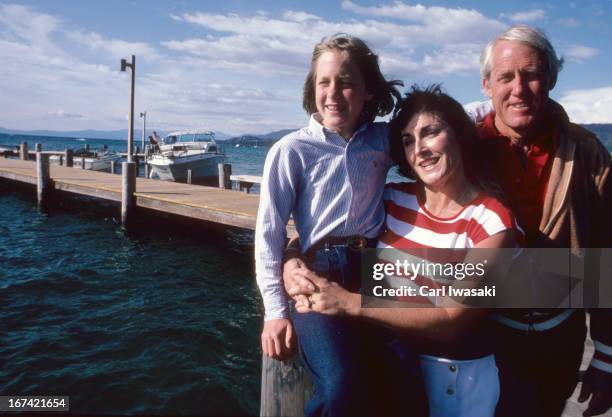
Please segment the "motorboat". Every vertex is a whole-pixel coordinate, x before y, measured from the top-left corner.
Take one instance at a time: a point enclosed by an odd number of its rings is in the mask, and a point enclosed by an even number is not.
[[[122,160],[122,156],[113,151],[109,151],[106,146],[99,150],[91,150],[87,147],[73,151],[73,167],[97,171],[109,171],[111,168],[111,163],[114,162],[118,163]],[[64,155],[51,155],[49,159],[51,163],[63,164]]]
[[[146,147],[146,160],[150,168],[149,178],[173,181],[186,181],[188,177],[188,171],[191,170],[191,181],[197,183],[207,183],[218,179],[218,164],[227,162],[227,158],[221,146],[215,141],[214,132],[198,130],[172,132],[164,138],[160,144],[151,144]]]

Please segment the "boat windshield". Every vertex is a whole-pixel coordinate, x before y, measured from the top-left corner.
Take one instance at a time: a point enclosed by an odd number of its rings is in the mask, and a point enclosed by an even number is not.
[[[178,141],[181,142],[210,142],[214,140],[214,136],[212,132],[204,132],[200,133],[195,133],[183,134],[178,137]]]

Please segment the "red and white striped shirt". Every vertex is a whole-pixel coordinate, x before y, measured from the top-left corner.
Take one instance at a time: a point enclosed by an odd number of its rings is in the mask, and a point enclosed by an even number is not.
[[[460,249],[470,249],[482,241],[498,233],[512,229],[523,235],[511,211],[495,198],[482,193],[468,204],[457,215],[447,218],[441,218],[430,213],[420,199],[417,192],[419,185],[415,183],[392,183],[387,185],[383,196],[386,212],[386,229],[379,239],[378,245],[379,253],[379,260],[385,263],[408,262],[422,264],[419,273],[407,280],[397,275],[386,276],[385,280],[390,287],[407,286],[418,288],[424,286],[435,288],[451,284],[452,280],[440,278],[439,273],[424,272],[435,270],[434,268],[427,269],[426,265],[436,263],[445,265],[462,262],[467,252]],[[420,304],[436,304],[436,297],[418,297],[398,298]]]
[[[389,183],[386,187],[383,197],[386,211],[386,230],[380,238],[378,247],[403,249],[418,248],[441,248],[456,249],[471,248],[487,238],[506,230],[517,228],[515,220],[510,210],[496,199],[485,194],[481,194],[461,210],[457,215],[447,218],[441,218],[430,213],[418,197],[417,188],[417,183]]]

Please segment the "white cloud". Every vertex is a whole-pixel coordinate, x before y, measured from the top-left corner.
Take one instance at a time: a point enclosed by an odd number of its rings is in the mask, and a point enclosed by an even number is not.
[[[413,6],[396,0],[390,7],[384,5],[371,7],[365,6],[361,6],[349,0],[342,1],[342,8],[358,14],[362,14],[381,17],[386,17],[409,21],[424,22],[435,20],[435,24],[451,20],[475,21],[488,20],[479,11],[460,8],[451,9],[435,6],[430,7],[419,4]]]
[[[500,15],[501,18],[505,18],[517,23],[533,22],[538,20],[542,20],[546,18],[546,12],[542,9],[535,9],[531,10],[525,11],[509,14],[504,13]]]
[[[30,41],[33,43],[46,43],[48,37],[58,28],[61,23],[60,19],[54,16],[34,12],[32,8],[26,6],[14,4],[0,4],[0,22],[15,35],[19,38]]]
[[[207,65],[220,68],[233,69],[245,72],[262,72],[261,64],[275,64],[268,65],[273,72],[269,75],[277,73],[290,74],[299,68],[304,68],[308,61],[308,51],[292,49],[292,44],[268,38],[257,38],[245,35],[236,35],[219,38],[212,37],[205,39],[201,38],[178,41],[166,41],[161,43],[170,50],[182,52],[209,59]]]
[[[480,46],[471,44],[462,44],[449,47],[445,47],[430,54],[426,54],[423,60],[423,65],[426,71],[438,75],[444,75],[460,73],[467,73],[472,72],[479,68]]]
[[[0,82],[0,107],[8,109],[0,117],[1,125],[25,124],[34,117],[41,128],[74,129],[85,128],[112,129],[124,127],[129,93],[129,74],[119,72],[118,58],[137,55],[136,111],[148,110],[150,126],[165,129],[205,126],[231,133],[258,132],[301,125],[306,117],[300,106],[302,83],[307,71],[313,46],[325,36],[342,31],[363,38],[379,55],[383,71],[389,78],[413,81],[424,76],[443,76],[450,73],[477,72],[477,58],[481,45],[502,27],[501,23],[474,10],[455,8],[413,6],[400,2],[374,8],[362,7],[353,2],[343,2],[346,12],[368,17],[336,21],[299,10],[287,10],[277,15],[262,10],[251,15],[205,13],[197,11],[167,15],[171,21],[191,23],[197,35],[189,38],[165,39],[157,46],[135,40],[128,41],[84,28],[71,27],[60,18],[23,6],[0,6]],[[13,105],[16,96],[30,98]],[[386,14],[405,17],[409,18],[387,18]],[[163,65],[150,65],[163,59]]]
[[[299,11],[285,11],[287,12],[283,13],[283,18],[290,21],[301,22],[305,22],[314,20],[318,20],[322,19],[319,16]]]
[[[612,109],[612,86],[590,89],[571,90],[565,93],[559,100],[574,123],[612,123],[612,113],[610,109]]]
[[[59,110],[51,113],[48,113],[48,116],[60,118],[64,119],[79,118],[83,118],[83,114],[71,113],[67,112],[63,110]]]
[[[431,41],[438,43],[454,43],[478,40],[487,40],[494,34],[504,29],[505,25],[496,20],[488,18],[476,10],[460,8],[448,8],[435,6],[411,5],[396,0],[392,5],[384,5],[371,7],[361,6],[350,0],[343,0],[342,9],[363,15],[390,18],[402,21],[413,22],[417,25],[402,26],[402,30],[406,30],[412,33],[411,41],[419,43],[431,43]]]
[[[152,128],[166,130],[204,126],[211,129],[231,133],[255,133],[302,125],[307,120],[301,106],[302,83],[307,72],[313,47],[322,37],[339,32],[349,33],[365,40],[379,56],[383,72],[388,78],[404,80],[408,86],[414,82],[437,82],[449,80],[451,76],[474,76],[474,95],[477,91],[478,59],[482,46],[507,25],[474,9],[427,6],[398,1],[369,6],[349,0],[342,2],[343,18],[331,20],[323,11],[318,15],[295,9],[273,12],[273,8],[254,12],[250,15],[226,13],[206,13],[200,10],[165,15],[168,25],[185,28],[188,36],[174,38],[165,36],[156,45],[132,35],[129,41],[103,31],[97,32],[26,6],[0,5],[0,109],[0,125],[16,128],[22,127],[67,130],[86,128],[115,129],[126,127],[125,117],[129,101],[129,73],[119,72],[119,58],[137,55],[136,112],[147,110],[147,124]],[[598,52],[593,48],[571,44],[566,53],[569,59],[588,59]]]
[[[100,51],[105,53],[114,58],[124,58],[134,54],[139,58],[151,61],[158,60],[160,57],[158,53],[154,48],[143,42],[129,42],[117,39],[110,39],[94,32],[73,31],[66,33],[67,38],[80,45],[95,51]]]
[[[573,18],[565,18],[567,19],[562,19],[558,20],[559,24],[560,24],[567,27],[577,27],[581,25],[581,23],[577,20]]]
[[[195,12],[173,15],[173,19],[188,22],[211,31],[206,37],[166,41],[161,44],[173,51],[181,52],[208,59],[210,65],[230,71],[256,73],[261,76],[304,77],[313,45],[325,36],[340,32],[348,33],[362,38],[379,54],[383,71],[398,77],[419,74],[446,74],[456,71],[477,71],[479,50],[493,35],[505,27],[501,22],[486,17],[477,11],[459,8],[427,7],[419,5],[413,6],[398,1],[389,6],[365,7],[350,1],[345,1],[341,4],[344,10],[372,18],[364,21],[352,20],[333,22],[311,14],[297,11],[286,11],[280,19],[265,15],[243,16],[235,14],[224,15]],[[381,18],[394,17],[395,23]]]
[[[564,55],[570,59],[576,62],[582,62],[586,59],[592,58],[598,54],[599,50],[596,48],[589,47],[582,45],[571,45],[564,51]]]
[[[60,45],[60,41],[66,38],[62,20],[53,16],[39,12],[29,7],[10,5],[0,5],[0,76],[0,106],[3,110],[0,121],[2,125],[33,128],[40,128],[64,130],[68,128],[106,128],[107,120],[116,117],[119,109],[125,110],[123,94],[125,84],[117,71],[111,71],[107,66],[97,63],[85,62]],[[62,110],[50,111],[58,108]],[[78,115],[82,117],[70,117]]]

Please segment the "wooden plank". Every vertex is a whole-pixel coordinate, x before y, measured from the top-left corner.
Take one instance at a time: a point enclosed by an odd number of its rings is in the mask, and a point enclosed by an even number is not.
[[[313,388],[310,376],[304,367],[303,367],[299,358],[295,357],[283,362],[275,360],[262,355],[262,369],[260,411],[260,417],[291,416],[304,416],[303,406],[311,396]]]
[[[251,230],[255,228],[259,196],[255,195],[248,195],[235,191],[203,186],[178,183],[141,178],[137,178],[135,198],[137,206],[159,211]],[[51,165],[50,173],[55,189],[71,193],[113,201],[121,202],[121,177],[110,173],[76,169],[63,166]],[[36,184],[35,162],[12,159],[0,159],[0,177],[31,184]],[[291,234],[295,233],[295,228],[291,220],[286,231]]]
[[[245,191],[248,195],[250,192],[250,190],[254,184],[261,184],[261,177],[252,175],[231,175],[230,180],[238,183],[237,187],[239,191]]]
[[[233,181],[249,182],[253,184],[261,184],[262,178],[261,176],[249,175],[231,175],[230,178]]]

